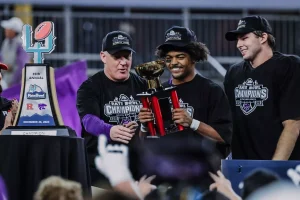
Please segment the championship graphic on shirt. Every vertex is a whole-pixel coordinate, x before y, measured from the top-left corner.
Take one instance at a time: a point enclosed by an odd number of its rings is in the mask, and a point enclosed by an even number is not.
[[[193,118],[194,110],[194,108],[187,103],[184,103],[182,99],[180,97],[179,101],[180,107],[181,108],[187,109],[186,110],[191,117]],[[170,97],[169,96],[169,101],[171,108],[172,110],[173,108],[172,102]]]
[[[108,117],[110,118],[108,122],[114,122],[118,124],[125,124],[131,121],[138,121],[138,116],[139,112],[142,107],[142,103],[138,100],[135,100],[132,96],[128,97],[126,95],[122,94],[118,97],[115,97],[115,99],[104,105],[104,114]]]
[[[180,108],[182,108],[186,109],[186,110],[192,118],[194,113],[194,109],[191,105],[190,107],[188,103],[185,103],[181,100],[183,99],[179,99]]]
[[[256,81],[254,81],[250,78],[248,78],[243,84],[237,85],[239,86],[235,88],[235,94],[236,106],[239,106],[244,114],[248,115],[253,112],[256,108],[258,106],[264,106],[262,102],[268,99],[268,88],[264,87]]]

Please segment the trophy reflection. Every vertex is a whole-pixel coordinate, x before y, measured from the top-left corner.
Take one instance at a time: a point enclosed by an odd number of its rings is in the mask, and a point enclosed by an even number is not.
[[[154,116],[155,123],[152,121],[147,123],[148,130],[151,136],[163,136],[167,133],[165,127],[172,123],[172,115],[170,106],[169,101],[169,97],[171,97],[171,101],[174,109],[180,107],[178,98],[177,93],[174,86],[166,88],[164,88],[160,82],[159,77],[163,74],[165,67],[165,60],[156,60],[158,61],[153,61],[141,64],[135,67],[137,74],[147,80],[148,87],[147,91],[136,95],[141,97],[141,100],[144,108],[148,108],[151,109]],[[183,126],[177,124],[178,130],[183,130]]]

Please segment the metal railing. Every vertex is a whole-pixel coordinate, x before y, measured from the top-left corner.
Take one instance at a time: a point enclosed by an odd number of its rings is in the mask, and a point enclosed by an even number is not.
[[[154,55],[155,48],[164,41],[164,32],[173,25],[188,26],[196,33],[198,40],[206,44],[210,50],[212,56],[226,68],[231,64],[241,59],[235,43],[226,41],[224,37],[225,33],[229,30],[235,29],[238,21],[243,15],[243,13],[239,14],[200,14],[190,13],[188,9],[183,9],[181,13],[168,14],[158,13],[141,13],[119,12],[115,13],[107,12],[83,12],[73,11],[70,6],[65,6],[63,11],[48,12],[32,12],[34,26],[43,21],[49,20],[55,22],[56,46],[55,51],[51,54],[45,56],[45,62],[49,62],[55,67],[59,67],[76,60],[87,59],[89,69],[94,69],[90,74],[104,66],[100,61],[99,53],[101,49],[102,38],[109,32],[115,30],[123,30],[129,32],[133,39],[133,45],[136,52],[133,59],[133,65],[150,61],[156,59]],[[300,15],[285,16],[263,15],[267,18],[273,28],[278,50],[287,53],[300,55]],[[207,64],[199,64],[197,68],[204,71],[209,70],[209,76],[217,76],[218,70],[215,69]],[[12,17],[11,13],[4,12],[0,12],[0,20]],[[3,33],[1,30],[0,38],[4,39]]]

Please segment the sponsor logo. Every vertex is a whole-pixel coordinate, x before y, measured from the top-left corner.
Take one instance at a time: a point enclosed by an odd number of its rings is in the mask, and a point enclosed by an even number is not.
[[[178,32],[174,32],[176,31],[172,30],[168,33],[167,33],[165,42],[166,42],[170,40],[181,40],[181,34]]]
[[[29,89],[27,93],[27,99],[34,99],[32,100],[44,99],[46,98],[46,94],[42,89],[41,87],[35,84],[33,86],[32,83],[29,87]]]
[[[33,110],[33,104],[31,103],[27,103],[26,106],[27,108],[25,109],[29,110]]]
[[[44,110],[47,105],[43,103],[42,103],[38,104],[39,111],[40,110]]]

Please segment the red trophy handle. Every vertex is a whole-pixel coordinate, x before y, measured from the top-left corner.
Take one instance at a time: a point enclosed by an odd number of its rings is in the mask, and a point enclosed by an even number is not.
[[[147,122],[147,126],[151,136],[156,136],[156,132],[155,130],[153,121],[149,121],[151,122]],[[143,107],[146,108],[150,108],[148,98],[146,97],[142,97],[141,99]]]
[[[176,90],[172,90],[171,93],[171,99],[173,106],[174,110],[176,108],[180,108],[179,102]],[[184,127],[182,125],[178,124],[177,125],[179,131],[185,130],[184,129]]]
[[[160,136],[164,136],[165,135],[165,131],[164,127],[163,120],[160,107],[158,98],[156,96],[152,96],[151,99],[153,111],[155,116],[156,122],[157,127],[160,134]]]

